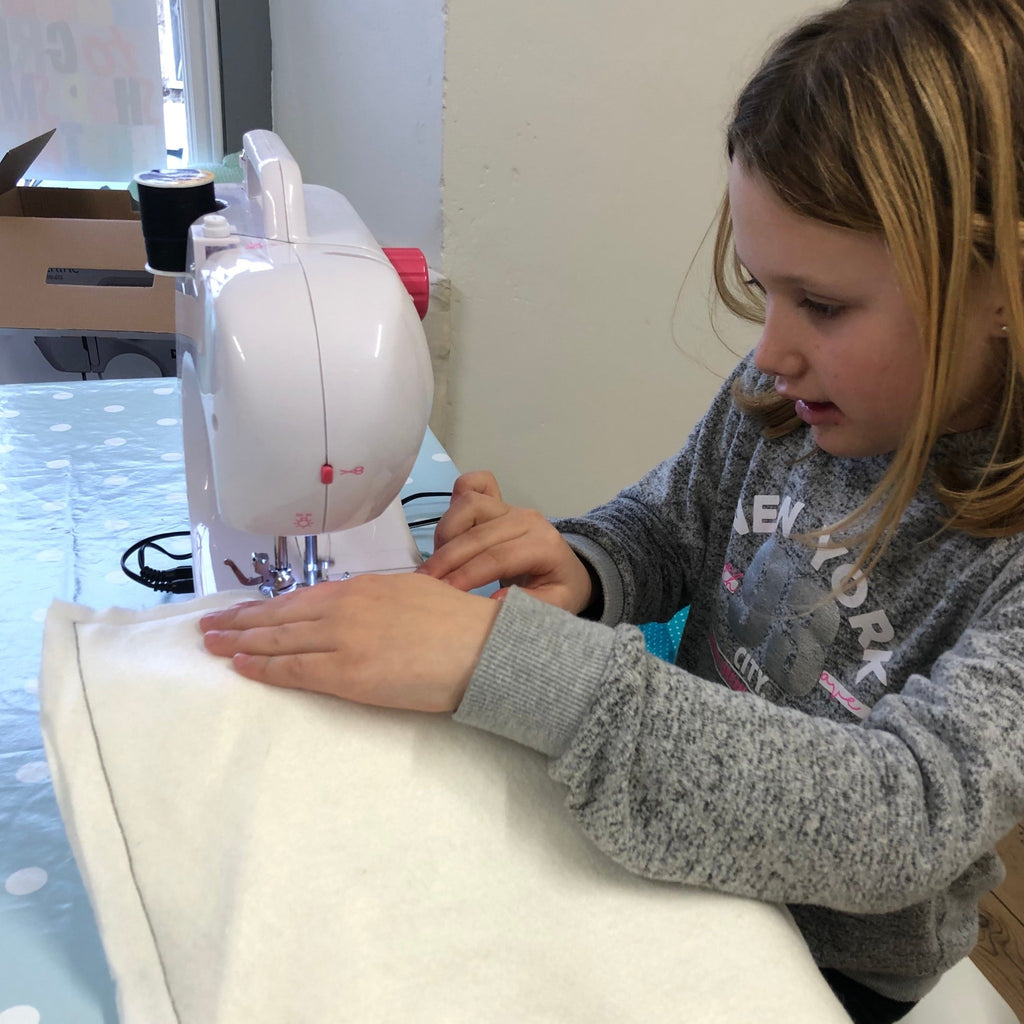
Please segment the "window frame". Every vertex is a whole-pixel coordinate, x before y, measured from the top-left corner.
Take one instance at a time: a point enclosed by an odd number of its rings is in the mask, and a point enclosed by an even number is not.
[[[217,0],[179,0],[179,17],[181,34],[182,60],[185,78],[184,98],[190,163],[215,164],[221,162],[225,156],[222,105],[222,95]]]

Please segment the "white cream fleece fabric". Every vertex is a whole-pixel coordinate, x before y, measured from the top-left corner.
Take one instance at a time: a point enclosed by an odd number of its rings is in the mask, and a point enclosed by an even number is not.
[[[383,711],[247,682],[202,648],[196,621],[203,610],[239,600],[233,593],[137,613],[54,603],[47,620],[40,691],[44,737],[62,815],[93,905],[117,990],[122,1024],[370,1024],[378,1022],[577,1022],[674,1021],[830,1024],[848,1019],[834,1000],[789,915],[771,905],[638,878],[610,862],[584,837],[563,807],[563,789],[549,778],[542,755],[439,716]]]

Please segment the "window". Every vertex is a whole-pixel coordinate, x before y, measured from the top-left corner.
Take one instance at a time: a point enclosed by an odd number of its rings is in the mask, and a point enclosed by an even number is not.
[[[56,127],[57,131],[30,169],[31,178],[65,182],[125,182],[139,169],[183,162],[217,163],[223,156],[216,0],[132,0],[128,3],[75,5],[53,0],[7,0],[0,15],[0,153]]]
[[[221,83],[218,38],[218,14],[216,0],[157,0],[159,11],[166,147],[169,167],[216,163],[224,156],[221,108]]]

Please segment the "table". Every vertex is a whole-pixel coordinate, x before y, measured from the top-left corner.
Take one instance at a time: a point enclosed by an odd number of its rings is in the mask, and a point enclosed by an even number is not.
[[[178,386],[176,380],[155,379],[0,386],[0,556],[7,576],[0,601],[0,881],[0,1024],[118,1024],[113,988],[92,913],[61,820],[50,781],[38,724],[37,678],[45,611],[54,597],[93,607],[145,608],[174,600],[128,580],[119,567],[120,556],[133,542],[157,533],[188,529]],[[429,431],[404,492],[449,491],[457,472],[436,439]],[[411,519],[439,516],[448,501],[436,498],[410,504]],[[433,529],[414,530],[421,551],[429,552]]]
[[[117,606],[144,610],[179,599],[154,593],[129,580],[118,566],[122,552],[142,538],[188,527],[177,381],[151,379],[0,386],[0,555],[8,572],[0,610],[0,923],[0,1024],[118,1024],[115,994],[95,922],[56,804],[38,725],[37,681],[45,613],[54,597],[99,609]],[[791,920],[775,908],[714,894],[675,889],[672,906],[687,906],[683,934],[674,919],[671,932],[687,941],[663,947],[686,962],[686,994],[708,1010],[700,1019],[734,1022],[750,1020],[750,1000],[760,998],[773,1021],[839,1021],[843,1017],[812,962]],[[522,748],[505,749],[491,738],[466,729],[452,742],[480,745],[474,784],[483,776],[478,769],[490,760],[490,796],[481,802],[457,801],[475,817],[479,806],[495,808],[503,831],[506,792],[517,792],[502,764],[522,761]],[[457,470],[429,432],[403,493],[451,490]],[[549,817],[550,833],[516,830],[518,849],[548,857],[552,848],[539,840],[566,831],[558,799],[531,805],[525,820],[536,827],[542,809]],[[443,496],[409,505],[416,520],[438,516],[448,503]],[[579,908],[568,907],[564,949],[572,948]],[[413,531],[425,554],[432,545],[432,529]],[[561,887],[557,897],[571,903],[575,889]],[[611,879],[617,869],[601,858],[597,862]],[[569,861],[551,857],[557,874]],[[743,958],[754,951],[760,970]],[[402,718],[386,719],[397,729]]]

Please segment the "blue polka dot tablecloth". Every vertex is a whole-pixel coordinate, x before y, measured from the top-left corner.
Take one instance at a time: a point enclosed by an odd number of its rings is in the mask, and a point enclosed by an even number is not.
[[[125,381],[86,381],[67,384],[0,385],[0,559],[5,575],[0,593],[0,883],[0,1024],[116,1024],[115,994],[90,907],[66,837],[52,789],[38,722],[37,683],[45,612],[54,597],[94,607],[142,608],[177,599],[152,592],[127,578],[120,568],[120,555],[135,542],[153,534],[188,529],[178,381],[150,379]],[[457,472],[434,436],[428,433],[404,493],[450,491]],[[410,520],[438,517],[448,505],[444,497],[419,500],[406,506]],[[429,554],[433,531],[428,526],[413,531],[422,550]]]

